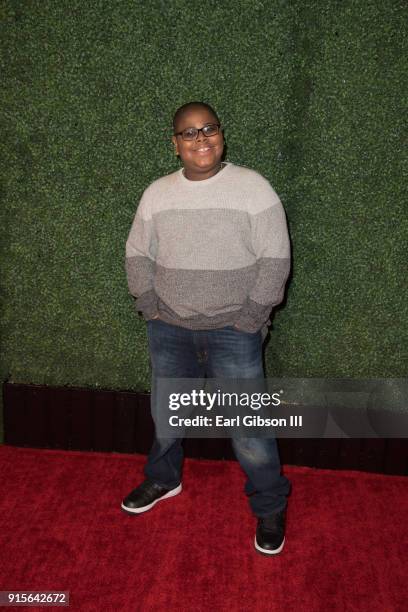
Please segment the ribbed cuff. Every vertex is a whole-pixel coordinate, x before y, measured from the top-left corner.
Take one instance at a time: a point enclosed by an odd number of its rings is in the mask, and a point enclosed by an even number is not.
[[[154,290],[151,290],[146,292],[136,299],[135,304],[136,310],[141,312],[145,321],[150,320],[158,314],[158,298]]]
[[[235,325],[239,328],[249,333],[255,333],[263,327],[269,316],[272,307],[269,305],[263,305],[248,299],[243,305],[239,315],[235,321]]]

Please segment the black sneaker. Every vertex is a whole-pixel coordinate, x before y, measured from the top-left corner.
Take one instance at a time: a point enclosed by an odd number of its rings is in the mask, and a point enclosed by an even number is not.
[[[283,549],[285,538],[286,508],[281,511],[265,518],[258,518],[258,523],[255,538],[255,549],[260,553],[266,555],[271,555],[278,554]]]
[[[126,513],[137,514],[142,513],[152,508],[158,501],[175,496],[182,491],[182,487],[181,483],[173,489],[169,490],[147,479],[127,496],[122,502],[121,507]]]

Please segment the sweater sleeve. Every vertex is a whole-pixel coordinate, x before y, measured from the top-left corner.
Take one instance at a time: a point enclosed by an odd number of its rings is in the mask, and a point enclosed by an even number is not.
[[[145,194],[142,195],[126,244],[126,254],[125,265],[129,291],[136,299],[135,306],[137,311],[141,311],[145,320],[151,319],[158,314],[157,296],[154,290],[153,281],[155,269],[156,243],[153,225],[153,220],[148,208],[148,202]]]
[[[254,333],[262,327],[269,317],[271,310],[283,300],[285,287],[290,270],[290,244],[285,214],[283,207],[276,193],[271,187],[266,208],[259,212],[250,215],[252,247],[257,259],[257,273],[256,280],[250,291],[247,299],[235,323],[242,330]]]

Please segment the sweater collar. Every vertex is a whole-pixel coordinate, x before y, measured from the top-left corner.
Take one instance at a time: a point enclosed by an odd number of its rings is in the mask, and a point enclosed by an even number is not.
[[[229,162],[222,162],[223,166],[216,174],[209,178],[203,180],[199,180],[195,181],[186,178],[183,173],[183,167],[178,171],[180,180],[182,181],[183,185],[190,186],[194,188],[198,187],[201,185],[205,185],[207,186],[216,182],[220,177],[225,176],[225,173],[228,173],[232,164]]]

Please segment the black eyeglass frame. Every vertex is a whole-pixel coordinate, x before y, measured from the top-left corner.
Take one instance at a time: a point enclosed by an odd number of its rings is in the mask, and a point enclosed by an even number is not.
[[[197,140],[198,136],[200,132],[207,138],[209,138],[219,134],[220,129],[221,125],[220,123],[208,123],[210,124],[206,124],[200,128],[190,127],[186,128],[182,131],[174,134],[176,136],[182,135],[185,130],[192,129],[196,129],[197,131],[196,137],[191,139],[187,139],[187,141],[192,141]],[[211,135],[212,136],[208,136],[204,134],[203,129],[208,126],[217,126],[218,129],[216,133]],[[183,138],[182,136],[183,140],[186,140]]]

